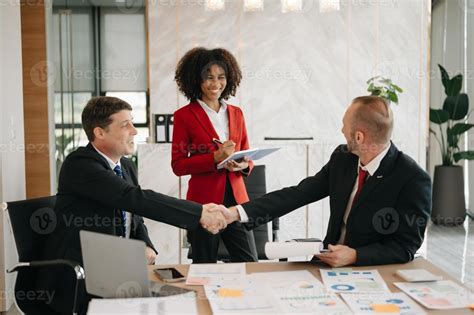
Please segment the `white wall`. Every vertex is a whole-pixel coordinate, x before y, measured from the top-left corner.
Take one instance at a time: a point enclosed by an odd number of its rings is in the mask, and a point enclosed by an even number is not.
[[[424,167],[426,162],[426,152],[428,133],[428,69],[430,14],[431,0],[375,0],[369,1],[349,0],[341,1],[340,11],[321,13],[316,0],[304,0],[303,12],[281,13],[281,1],[265,1],[265,9],[261,12],[242,12],[242,0],[228,0],[224,11],[213,12],[205,11],[201,1],[181,2],[148,1],[150,81],[151,113],[171,113],[188,102],[179,92],[173,79],[177,61],[190,49],[196,46],[217,47],[227,48],[236,56],[243,70],[243,80],[237,95],[231,102],[242,107],[246,118],[251,145],[263,143],[265,136],[282,137],[313,136],[315,145],[327,144],[330,148],[344,140],[340,131],[342,116],[351,99],[366,93],[366,80],[375,75],[383,75],[391,78],[405,89],[400,99],[400,105],[393,107],[396,121],[394,139],[401,149],[410,155]],[[327,156],[317,163],[322,164]]]
[[[11,201],[25,198],[25,174],[23,108],[21,43],[20,6],[18,0],[0,0],[0,146],[0,154],[1,158],[0,169],[0,201]],[[8,309],[12,304],[13,293],[14,275],[5,275],[4,270],[14,265],[18,259],[7,214],[1,212],[0,217],[1,256],[0,263],[2,273],[0,287],[2,294],[2,310]]]

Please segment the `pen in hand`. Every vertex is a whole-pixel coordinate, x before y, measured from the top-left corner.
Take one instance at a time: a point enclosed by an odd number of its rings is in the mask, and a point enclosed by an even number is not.
[[[213,138],[212,141],[217,144],[221,144],[222,145],[223,144],[219,139]]]

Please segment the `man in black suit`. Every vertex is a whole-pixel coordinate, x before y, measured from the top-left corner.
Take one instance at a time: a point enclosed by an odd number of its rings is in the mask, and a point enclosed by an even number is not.
[[[43,259],[66,259],[82,263],[82,257],[79,236],[80,229],[141,240],[147,244],[146,255],[149,263],[153,263],[156,253],[141,216],[186,229],[194,229],[200,224],[214,234],[226,226],[225,220],[219,210],[209,210],[217,205],[202,205],[192,202],[174,198],[149,190],[142,190],[138,184],[134,163],[123,156],[132,154],[134,149],[134,137],[137,133],[132,121],[131,106],[122,100],[111,97],[94,97],[88,103],[82,112],[82,124],[90,143],[85,147],[80,147],[65,159],[60,172],[53,230],[48,237],[43,253]],[[70,271],[61,268],[57,270],[46,269],[39,274],[38,287],[54,291],[54,296],[51,307],[58,311],[70,311],[73,303],[74,284]],[[78,292],[81,301],[87,300],[83,289]],[[108,254],[105,247],[104,255]]]
[[[372,265],[410,262],[422,243],[426,226],[431,209],[431,181],[429,175],[416,164],[410,157],[399,151],[390,140],[393,127],[393,113],[384,99],[372,95],[355,98],[344,115],[342,132],[347,140],[347,145],[341,145],[333,152],[329,161],[318,173],[301,181],[298,185],[272,192],[257,199],[233,208],[226,214],[228,223],[238,220],[245,223],[248,228],[252,228],[288,213],[300,207],[329,196],[330,200],[330,215],[328,229],[324,242],[330,252],[315,255],[322,261],[334,267],[349,265]]]

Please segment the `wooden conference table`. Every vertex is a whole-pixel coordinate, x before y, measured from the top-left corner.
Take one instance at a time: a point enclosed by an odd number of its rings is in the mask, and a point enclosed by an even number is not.
[[[403,269],[425,269],[436,275],[441,275],[444,280],[452,280],[461,285],[461,283],[422,257],[411,262],[404,264],[384,265],[380,266],[352,267],[353,270],[377,269],[387,284],[391,292],[401,292],[392,282],[403,282],[402,279],[395,275],[396,270]],[[322,263],[296,262],[286,262],[264,263],[260,263],[246,263],[246,267],[247,273],[303,270],[307,270],[313,274],[318,280],[322,281],[319,270],[321,268],[330,268]],[[213,314],[207,300],[202,286],[188,286],[183,283],[177,283],[173,285],[193,290],[197,292],[197,308],[200,315]],[[184,265],[159,265],[149,266],[149,279],[160,282],[157,276],[153,273],[153,269],[160,268],[173,267],[179,270],[182,274],[187,275],[188,270],[190,265]],[[474,315],[474,311],[469,309],[441,310],[429,310],[420,305],[428,314],[465,314]]]

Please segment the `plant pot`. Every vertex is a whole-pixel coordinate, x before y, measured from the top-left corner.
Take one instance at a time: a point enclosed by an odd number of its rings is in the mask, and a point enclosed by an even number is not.
[[[466,211],[464,189],[463,168],[460,166],[443,166],[439,165],[435,167],[433,186],[431,220],[436,224],[451,226],[462,224],[464,222],[466,215]]]

